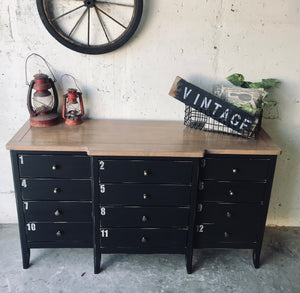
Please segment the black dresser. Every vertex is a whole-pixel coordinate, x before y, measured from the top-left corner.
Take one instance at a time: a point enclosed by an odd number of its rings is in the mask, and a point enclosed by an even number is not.
[[[180,122],[87,120],[81,125],[71,128],[61,124],[46,129],[31,128],[28,122],[7,145],[11,153],[23,262],[23,267],[28,269],[30,260],[30,249],[37,248],[86,247],[94,248],[94,272],[99,274],[101,265],[101,253],[177,253],[185,255],[187,272],[192,273],[193,250],[204,248],[242,248],[253,249],[253,266],[258,267],[276,160],[280,150],[263,131],[256,141],[219,134],[213,134],[186,128]]]

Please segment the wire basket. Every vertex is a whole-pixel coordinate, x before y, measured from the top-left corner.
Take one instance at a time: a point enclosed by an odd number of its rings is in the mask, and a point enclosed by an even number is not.
[[[188,127],[202,130],[212,132],[224,133],[236,136],[247,138],[251,138],[255,139],[257,136],[261,128],[261,124],[263,111],[261,109],[258,113],[254,115],[255,119],[255,123],[251,124],[250,130],[245,130],[237,131],[214,119],[210,117],[211,115],[208,110],[204,113],[198,111],[194,109],[190,106],[186,105],[185,108],[184,125],[188,126]]]

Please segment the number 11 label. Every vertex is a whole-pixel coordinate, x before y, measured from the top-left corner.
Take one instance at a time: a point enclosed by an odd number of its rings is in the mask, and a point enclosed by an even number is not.
[[[105,230],[100,230],[101,234],[101,237],[104,238],[108,238],[108,230],[107,229]]]

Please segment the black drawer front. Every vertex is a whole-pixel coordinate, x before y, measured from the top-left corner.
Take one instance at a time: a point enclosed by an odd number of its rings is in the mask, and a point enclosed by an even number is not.
[[[165,183],[186,184],[190,184],[192,179],[192,161],[158,161],[136,160],[111,160],[99,159],[99,174],[101,183],[118,183],[125,182],[148,183]]]
[[[180,206],[188,205],[190,200],[191,186],[186,185],[150,184],[100,184],[100,200],[103,205],[141,205],[145,206],[164,205]]]
[[[79,179],[75,180],[67,179],[20,179],[20,183],[22,190],[22,198],[25,200],[44,200],[48,201],[69,200],[74,200],[72,201],[81,200],[91,200],[91,181],[88,179]]]
[[[202,179],[231,180],[264,180],[268,178],[269,174],[270,160],[266,159],[248,158],[206,158],[205,161],[205,166],[202,170]]]
[[[242,181],[244,182],[235,181],[231,182],[227,181],[202,181],[200,184],[200,188],[199,201],[204,202],[219,202],[247,202],[251,203],[263,201],[266,187],[266,183],[262,182],[252,182]]]
[[[44,177],[55,178],[91,178],[91,173],[90,158],[86,156],[75,156],[53,155],[19,155],[19,165],[20,177],[35,177],[40,178]]]
[[[225,203],[221,204],[215,203],[204,203],[200,206],[202,211],[197,213],[196,220],[196,224],[205,223],[231,224],[233,223],[243,225],[250,226],[256,223],[260,220],[262,210],[262,206],[254,204],[229,204]]]
[[[161,207],[109,207],[105,206],[100,208],[100,219],[101,227],[166,227],[184,227],[188,226],[189,212],[189,208]]]
[[[37,241],[41,242],[50,241],[92,241],[92,234],[93,236],[92,227],[92,223],[37,223],[31,222],[26,224],[27,236],[27,241]]]
[[[230,243],[244,242],[248,242],[248,243],[257,241],[258,230],[258,226],[255,222],[253,225],[227,225],[205,224],[197,225],[197,231],[195,235],[195,248],[207,247],[222,247],[222,242],[225,243],[232,242]],[[215,244],[217,243],[221,244],[219,246]]]
[[[182,248],[186,247],[187,230],[183,229],[145,229],[123,228],[104,228],[100,230],[100,236],[101,238],[100,243],[101,247],[108,248],[141,248],[139,249],[148,248],[154,249],[161,248]]]
[[[24,210],[25,218],[26,222],[34,221],[49,222],[91,222],[92,218],[92,204],[83,202],[45,202],[24,202]]]

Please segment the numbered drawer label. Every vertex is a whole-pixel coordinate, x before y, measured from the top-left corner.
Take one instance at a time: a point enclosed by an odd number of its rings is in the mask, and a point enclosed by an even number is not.
[[[259,158],[253,157],[231,157],[227,158],[208,158],[204,159],[201,169],[201,178],[205,179],[228,180],[267,180],[270,176],[270,169],[271,163],[270,159]]]
[[[109,183],[105,184],[100,183],[99,186],[99,190],[100,202],[104,205],[127,205],[150,206],[180,206],[189,205],[190,199],[191,189],[191,185],[160,184],[119,184],[117,183],[113,184]]]
[[[37,223],[30,222],[26,224],[27,236],[28,241],[61,241],[92,241],[92,223],[43,223],[35,222]]]
[[[118,248],[116,247],[128,248],[132,247],[133,248],[165,248],[169,247],[173,248],[182,248],[186,247],[187,237],[187,229],[145,229],[123,228],[104,228],[100,230],[100,243],[101,247],[108,248]]]
[[[28,223],[26,224],[27,230],[28,231],[36,231],[36,224],[34,223]]]
[[[89,202],[46,202],[48,201],[40,202],[35,202],[31,201],[29,202],[23,202],[24,206],[24,210],[25,220],[29,222],[59,222],[63,221],[70,222],[92,222],[92,204]]]
[[[114,207],[106,206],[100,208],[100,221],[101,227],[155,227],[184,227],[188,226],[189,214],[190,209],[186,207],[185,208],[165,207]]]
[[[31,155],[23,154],[19,156],[19,167],[20,177],[33,177],[40,178],[44,177],[55,178],[90,178],[91,176],[90,158],[87,156],[81,156],[49,155]]]
[[[192,180],[192,161],[173,161],[161,160],[157,161],[149,160],[113,160],[99,159],[99,175],[101,183],[126,183],[130,182],[141,183],[167,183],[186,184],[190,184]]]
[[[267,185],[265,182],[233,181],[217,181],[213,180],[211,181],[207,180],[200,183],[200,190],[199,197],[202,202],[234,202],[255,203],[259,203],[262,201],[264,201],[265,191]]]
[[[72,200],[72,201],[81,200],[91,200],[91,180],[87,179],[77,179],[73,180],[65,179],[35,179],[27,178],[25,179],[21,178],[20,180],[22,192],[22,198],[25,200],[53,201]]]
[[[262,216],[262,206],[257,204],[232,203],[228,204],[229,203],[201,203],[201,211],[198,210],[196,217],[196,224],[204,223],[230,224],[234,223],[238,223],[241,225],[250,225],[255,222],[255,224],[259,222]]]
[[[195,248],[208,247],[222,247],[222,243],[240,243],[238,242],[251,243],[257,241],[258,233],[258,227],[257,222],[249,225],[237,225],[239,224],[231,225],[219,225],[211,223],[201,223],[196,225],[195,234],[194,239],[195,237]]]

